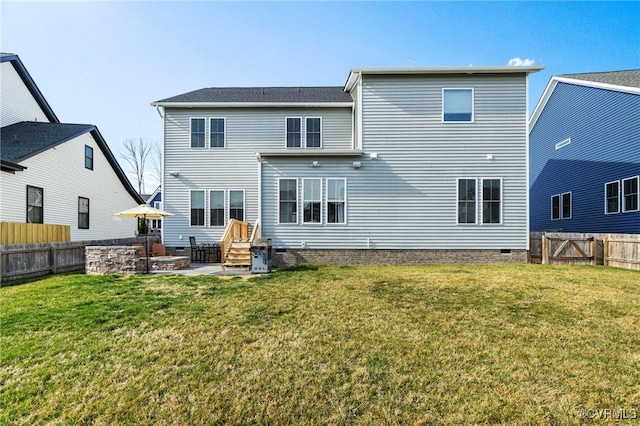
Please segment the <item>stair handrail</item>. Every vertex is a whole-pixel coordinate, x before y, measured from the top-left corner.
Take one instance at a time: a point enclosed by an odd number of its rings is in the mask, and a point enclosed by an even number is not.
[[[246,238],[248,232],[248,228],[249,224],[245,222],[234,219],[230,219],[224,232],[220,240],[221,260],[223,266],[226,261],[227,256],[236,235],[242,239]]]
[[[256,220],[253,227],[250,239],[249,238],[250,243],[253,243],[255,240],[261,236],[260,229],[260,221],[258,220]]]

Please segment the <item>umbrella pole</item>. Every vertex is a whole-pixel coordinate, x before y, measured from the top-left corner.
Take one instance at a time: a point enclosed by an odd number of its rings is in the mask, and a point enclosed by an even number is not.
[[[148,235],[148,230],[146,224],[146,215],[147,214],[143,215],[143,228],[145,231],[146,254],[146,274],[149,274],[149,256]]]

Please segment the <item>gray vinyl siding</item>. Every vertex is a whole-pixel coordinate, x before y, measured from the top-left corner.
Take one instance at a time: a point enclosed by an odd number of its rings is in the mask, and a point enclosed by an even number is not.
[[[302,117],[304,130],[304,117],[322,117],[322,150],[348,150],[352,148],[352,117],[351,108],[299,108],[277,109],[273,108],[183,109],[165,109],[164,183],[163,187],[164,209],[176,215],[164,221],[163,238],[168,246],[188,246],[188,236],[195,236],[198,241],[211,243],[219,240],[225,228],[209,226],[208,211],[205,212],[205,227],[190,227],[189,190],[207,190],[206,204],[208,210],[208,190],[225,190],[226,203],[225,222],[228,218],[228,190],[245,190],[245,220],[252,225],[258,217],[259,163],[256,158],[256,152],[304,152],[307,148],[285,148],[285,117]],[[225,117],[226,143],[225,148],[209,148],[209,118]],[[191,117],[206,117],[206,130],[206,148],[190,148],[190,121]],[[177,177],[170,176],[174,172],[179,172]]]
[[[477,75],[448,77],[382,77],[364,76],[362,88],[362,133],[364,154],[360,159],[318,158],[321,167],[309,168],[312,159],[270,159],[263,166],[263,233],[273,239],[275,247],[300,248],[304,242],[306,248],[448,249],[526,249],[528,244],[526,159],[527,141],[526,78],[524,73],[520,75]],[[326,210],[323,211],[323,224],[277,224],[277,186],[279,177],[299,178],[299,216],[302,211],[302,177],[347,178],[347,225],[326,224]],[[502,178],[502,223],[466,225],[457,224],[457,178]],[[474,88],[474,123],[442,123],[442,87]],[[362,161],[362,168],[354,169],[351,165],[354,160]],[[323,179],[323,209],[326,199],[326,180]],[[378,160],[370,159],[370,153],[377,153]],[[487,160],[487,154],[493,154],[493,160]]]

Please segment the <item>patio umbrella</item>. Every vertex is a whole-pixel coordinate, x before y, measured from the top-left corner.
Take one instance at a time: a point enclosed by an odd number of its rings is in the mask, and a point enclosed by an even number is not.
[[[157,209],[153,208],[148,204],[142,204],[138,206],[121,212],[113,214],[113,216],[127,217],[138,218],[142,218],[146,226],[146,219],[160,219],[169,216],[173,216],[174,214]],[[145,235],[146,257],[146,273],[149,274],[149,256],[148,235],[148,231]]]

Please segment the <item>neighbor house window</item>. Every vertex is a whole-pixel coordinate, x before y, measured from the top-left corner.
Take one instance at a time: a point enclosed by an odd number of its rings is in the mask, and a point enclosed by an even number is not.
[[[279,223],[297,223],[297,179],[279,179],[279,202],[278,206],[279,212]]]
[[[639,181],[640,179],[637,175],[636,177],[624,179],[622,181],[622,190],[623,212],[639,211]]]
[[[213,148],[217,147],[221,148],[225,147],[225,118],[210,118],[210,146]]]
[[[44,189],[32,186],[27,186],[27,200],[26,223],[43,223],[43,190]]]
[[[89,146],[85,145],[85,168],[92,170],[93,170],[94,166],[93,148]]]
[[[191,118],[190,130],[191,138],[191,147],[205,147],[205,118]]]
[[[562,218],[564,219],[568,219],[572,217],[572,196],[571,192],[567,192],[569,193],[563,193],[562,196]]]
[[[190,191],[190,226],[204,226],[205,222],[205,191]]]
[[[620,212],[620,196],[619,198],[620,190],[620,185],[619,181],[614,181],[605,184],[605,214],[614,214]]]
[[[571,192],[566,192],[566,193],[554,195],[551,198],[551,202],[552,220],[565,219],[570,219],[572,216],[572,196]]]
[[[224,191],[210,191],[210,226],[225,226],[225,202]]]
[[[153,203],[153,207],[156,209],[160,210],[161,208],[161,202],[159,201],[154,201]]]
[[[476,190],[476,179],[458,179],[458,194],[457,198],[458,220],[458,224],[475,224],[476,222],[477,203]]]
[[[482,179],[482,205],[483,207],[482,211],[483,213],[482,224],[497,224],[501,223],[501,179]]]
[[[89,199],[82,197],[78,197],[78,229],[89,229]]]
[[[473,122],[473,98],[474,96],[473,89],[443,89],[443,122]]]
[[[306,148],[321,148],[321,118],[306,118]]]
[[[303,179],[303,223],[321,223],[321,179]]]
[[[286,120],[286,147],[301,147],[301,118],[297,118],[288,117]]]
[[[346,223],[346,179],[327,179],[327,223],[342,224]]]
[[[230,219],[234,219],[244,221],[244,191],[233,190],[229,192],[229,215]]]

